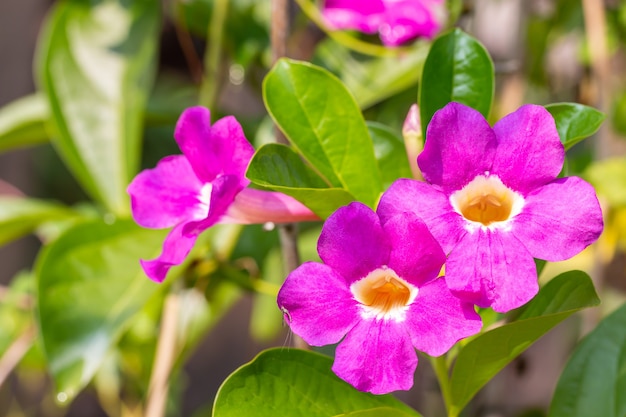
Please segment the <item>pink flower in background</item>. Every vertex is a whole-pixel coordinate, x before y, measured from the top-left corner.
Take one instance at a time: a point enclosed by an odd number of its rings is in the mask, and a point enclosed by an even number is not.
[[[383,43],[388,46],[396,46],[413,39],[420,37],[433,38],[440,29],[444,21],[445,11],[445,0],[326,0],[324,4],[323,15],[328,25],[335,29],[352,29],[371,34],[378,33]]]
[[[524,304],[536,295],[538,288],[536,269],[533,257],[550,261],[561,261],[574,256],[598,238],[603,228],[602,213],[593,187],[578,177],[557,178],[563,166],[565,154],[552,117],[542,106],[526,105],[496,123],[492,128],[478,111],[458,103],[450,103],[434,115],[428,127],[424,149],[417,159],[426,182],[403,179],[397,180],[382,196],[378,209],[383,221],[403,212],[412,212],[424,221],[447,253],[446,272],[447,283],[453,293],[482,307],[491,306],[495,311],[505,312]]]
[[[333,369],[336,374],[359,390],[379,394],[408,389],[413,385],[413,376],[418,360],[414,348],[435,356],[445,354],[459,339],[478,333],[482,324],[471,303],[463,302],[451,294],[443,278],[436,278],[446,258],[443,251],[421,220],[411,213],[403,213],[388,219],[382,225],[378,215],[362,203],[356,202],[339,209],[329,217],[323,227],[318,243],[318,253],[324,263],[306,262],[288,276],[278,295],[278,304],[292,330],[310,344],[316,346],[338,343]]]
[[[142,260],[141,264],[146,274],[154,281],[162,282],[171,266],[179,264],[185,259],[201,232],[220,221],[226,221],[245,224],[252,223],[303,221],[319,219],[311,211],[298,202],[283,194],[245,188],[250,183],[244,176],[254,150],[245,137],[241,127],[233,116],[226,117],[211,125],[209,109],[195,106],[184,111],[178,121],[174,136],[183,154],[165,157],[152,169],[144,170],[133,179],[127,190],[130,195],[133,218],[139,225],[149,228],[173,228],[166,238],[161,255],[153,260]]]

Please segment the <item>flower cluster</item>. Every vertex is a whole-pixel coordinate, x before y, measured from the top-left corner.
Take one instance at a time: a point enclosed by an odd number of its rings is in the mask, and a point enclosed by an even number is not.
[[[573,256],[597,239],[603,228],[602,214],[593,187],[578,177],[560,178],[565,153],[551,115],[542,106],[526,105],[491,126],[478,111],[458,103],[450,103],[434,114],[426,132],[426,143],[416,160],[424,180],[397,179],[382,196],[375,212],[358,201],[340,208],[326,220],[317,245],[322,263],[306,262],[289,274],[276,299],[291,329],[314,347],[338,343],[333,371],[358,389],[378,394],[411,388],[417,360],[415,349],[434,356],[445,354],[458,340],[478,333],[483,325],[474,305],[505,313],[528,302],[539,291],[534,258],[558,261]],[[251,223],[313,220],[317,217],[300,203],[282,194],[250,189],[244,174],[254,151],[236,120],[229,116],[211,125],[209,110],[197,106],[182,113],[174,134],[183,154],[162,159],[155,168],[141,172],[128,187],[134,218],[141,226],[159,228],[172,227],[158,259],[141,262],[146,273],[153,281],[163,281],[169,268],[184,261],[200,232],[220,221]],[[439,277],[444,262],[446,275]]]
[[[435,356],[443,354],[457,341],[480,331],[481,323],[472,306],[490,307],[501,313],[523,305],[539,292],[534,257],[554,261],[563,260],[575,255],[598,238],[603,228],[602,213],[593,188],[578,177],[558,178],[564,162],[564,151],[552,116],[542,106],[526,105],[499,121],[492,128],[478,111],[458,103],[450,103],[436,113],[428,126],[425,145],[417,160],[425,181],[399,179],[382,195],[376,213],[358,203],[341,208],[327,220],[317,245],[322,264],[306,262],[288,276],[278,296],[278,304],[292,330],[310,344],[317,346],[339,342],[333,367],[336,374],[360,390],[381,393],[410,388],[417,360],[413,348]],[[436,277],[445,260],[446,277]]]
[[[371,34],[378,33],[383,44],[389,46],[396,46],[418,37],[433,38],[440,30],[445,17],[445,0],[326,0],[324,4],[323,15],[327,23],[334,29],[352,29]]]

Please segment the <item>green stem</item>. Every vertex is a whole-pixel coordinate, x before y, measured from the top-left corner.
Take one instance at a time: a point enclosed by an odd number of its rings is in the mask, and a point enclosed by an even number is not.
[[[450,385],[449,370],[446,355],[442,355],[438,357],[431,357],[431,363],[433,367],[439,383],[448,417],[456,417],[456,413],[451,410],[451,398]]]
[[[204,57],[204,73],[203,80],[200,91],[200,104],[210,109],[214,107],[217,97],[219,89],[220,64],[223,46],[223,38],[226,18],[229,4],[229,0],[215,0],[212,14],[207,33],[207,45]]]

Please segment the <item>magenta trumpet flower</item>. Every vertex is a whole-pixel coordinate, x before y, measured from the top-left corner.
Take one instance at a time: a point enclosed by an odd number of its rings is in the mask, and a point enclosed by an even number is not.
[[[323,15],[327,23],[334,29],[352,29],[371,34],[378,33],[383,43],[388,46],[396,46],[418,37],[433,38],[440,30],[445,18],[445,2],[441,0],[326,0],[324,4]]]
[[[178,121],[174,136],[183,154],[164,157],[155,168],[142,171],[133,179],[127,190],[130,195],[133,218],[139,225],[149,228],[173,228],[164,241],[162,254],[154,260],[142,260],[141,264],[148,277],[157,282],[163,281],[170,267],[180,264],[187,256],[200,233],[218,222],[226,222],[246,224],[253,223],[302,221],[319,219],[310,210],[295,200],[283,194],[246,188],[250,182],[245,177],[246,169],[255,150],[247,140],[239,123],[231,116],[223,118],[211,125],[209,109],[201,107],[185,109]]]
[[[417,161],[426,182],[403,179],[397,180],[382,196],[378,210],[383,221],[404,212],[414,213],[426,223],[447,254],[446,273],[447,283],[453,293],[482,307],[490,307],[499,312],[506,312],[524,304],[536,295],[538,288],[536,269],[533,257],[550,261],[561,261],[574,256],[598,238],[603,228],[602,212],[593,187],[578,177],[558,178],[564,162],[565,153],[551,114],[541,106],[525,105],[497,122],[492,128],[478,111],[458,103],[450,103],[434,115],[428,127],[425,146]]]
[[[301,265],[288,276],[278,295],[278,304],[293,332],[302,337],[307,343],[316,346],[338,343],[332,371],[361,391],[382,394],[397,390],[408,390],[413,384],[413,376],[418,360],[415,349],[436,356],[444,354],[460,339],[480,332],[481,322],[471,303],[462,301],[451,294],[443,278],[437,278],[445,259],[444,252],[421,220],[411,213],[401,213],[382,223],[378,215],[362,203],[354,202],[339,209],[328,218],[323,227],[318,243],[318,253],[324,263],[308,262]]]

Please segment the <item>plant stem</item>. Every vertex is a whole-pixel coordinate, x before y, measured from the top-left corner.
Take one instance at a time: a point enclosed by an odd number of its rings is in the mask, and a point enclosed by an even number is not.
[[[456,412],[451,411],[451,395],[450,390],[449,367],[448,369],[446,354],[438,357],[431,357],[431,363],[434,369],[442,394],[446,410],[448,417],[456,417]]]
[[[169,386],[169,377],[177,355],[177,327],[180,297],[178,293],[179,284],[175,283],[166,298],[163,310],[161,324],[161,329],[157,343],[157,348],[152,373],[150,380],[145,415],[149,417],[161,417],[165,415]]]
[[[215,0],[212,14],[207,33],[207,45],[204,57],[204,73],[203,80],[200,91],[200,104],[210,109],[214,107],[217,99],[219,88],[220,64],[222,53],[224,29],[229,4],[229,0]]]
[[[29,326],[6,350],[4,354],[0,359],[0,386],[2,386],[6,379],[12,371],[19,363],[24,356],[28,351],[34,342],[37,334],[37,332],[34,326]]]
[[[272,60],[274,64],[279,59],[287,55],[287,41],[290,24],[289,11],[289,0],[272,0],[271,23],[271,31],[270,35],[272,52]],[[288,274],[299,266],[300,262],[297,238],[297,225],[293,223],[278,225],[278,230],[285,273]],[[275,126],[275,139],[277,143],[286,144],[290,143]],[[294,336],[294,343],[295,347],[308,350],[308,346],[300,337]]]

